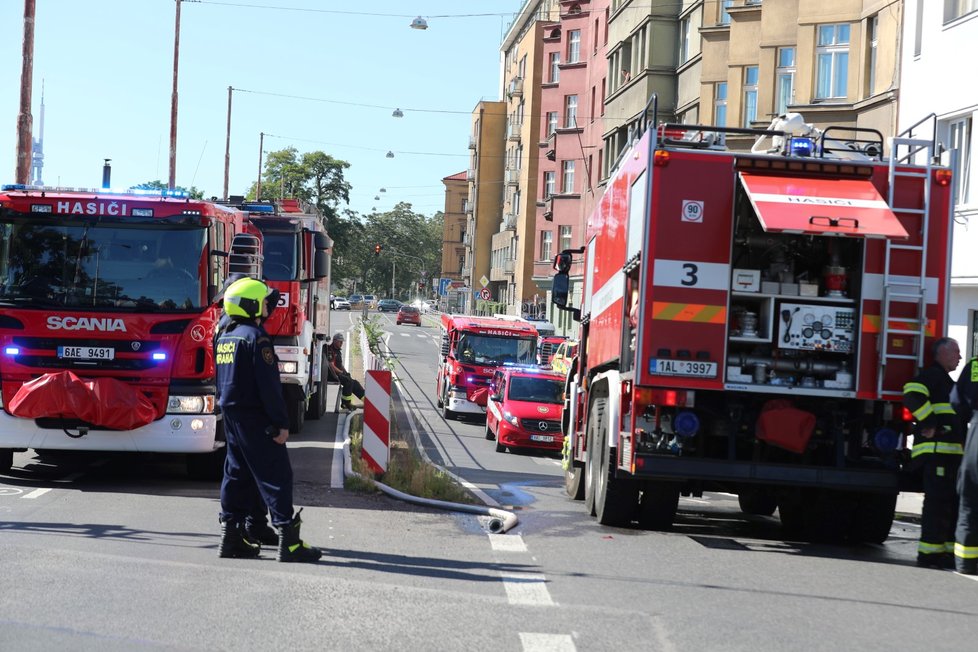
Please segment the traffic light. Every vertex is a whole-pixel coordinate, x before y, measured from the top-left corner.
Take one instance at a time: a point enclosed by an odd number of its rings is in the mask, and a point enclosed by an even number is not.
[[[374,251],[375,255],[379,256],[382,250],[382,245],[378,244],[376,244],[374,248]]]
[[[418,285],[418,289],[419,291],[423,291],[424,289],[424,284],[423,282],[419,282]]]

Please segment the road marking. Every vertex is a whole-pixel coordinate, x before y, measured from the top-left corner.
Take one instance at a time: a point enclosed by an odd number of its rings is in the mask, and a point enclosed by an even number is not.
[[[546,579],[542,573],[501,572],[500,574],[510,604],[515,605],[538,606],[554,606],[553,601],[546,586]]]
[[[402,332],[399,334],[404,337],[410,337],[411,335],[410,333]]]
[[[18,495],[24,492],[22,489],[13,487],[0,487],[0,496],[9,496]]]
[[[493,550],[507,552],[527,552],[527,547],[521,535],[495,534],[490,533],[488,536]]]
[[[22,496],[22,498],[27,499],[35,499],[51,491],[51,488],[39,488]]]
[[[571,636],[560,634],[530,633],[522,632],[519,635],[522,645],[522,649],[526,652],[572,652],[576,651],[576,647]]]

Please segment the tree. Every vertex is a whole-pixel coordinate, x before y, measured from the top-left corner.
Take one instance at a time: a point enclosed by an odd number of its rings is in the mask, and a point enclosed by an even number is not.
[[[163,182],[160,180],[152,180],[132,187],[132,189],[149,190],[168,190],[168,184]],[[195,186],[191,186],[189,190],[181,186],[176,186],[175,190],[189,193],[190,198],[199,200],[204,198],[204,192]]]

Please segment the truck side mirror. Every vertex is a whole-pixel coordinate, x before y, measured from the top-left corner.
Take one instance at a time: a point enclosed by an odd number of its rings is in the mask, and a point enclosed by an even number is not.
[[[552,295],[552,303],[562,309],[566,309],[569,291],[569,275],[565,272],[558,272],[553,276],[551,293]]]
[[[316,280],[328,278],[330,269],[329,251],[322,249],[318,249],[315,251],[314,264],[314,276]]]

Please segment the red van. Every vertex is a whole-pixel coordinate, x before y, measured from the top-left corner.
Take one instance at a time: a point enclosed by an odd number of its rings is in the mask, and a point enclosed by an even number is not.
[[[491,381],[486,416],[486,439],[496,440],[496,452],[522,448],[561,451],[563,443],[561,421],[563,410],[564,377],[549,370],[536,367],[503,367],[496,370]]]

